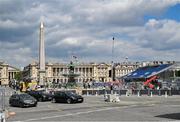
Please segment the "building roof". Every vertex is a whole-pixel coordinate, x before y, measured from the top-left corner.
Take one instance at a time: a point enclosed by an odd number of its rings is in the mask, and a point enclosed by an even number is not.
[[[173,66],[172,64],[162,64],[160,65],[150,66],[142,67],[128,74],[123,77],[125,79],[133,79],[144,78],[148,78],[158,74],[165,71],[166,70],[167,70]]]
[[[8,71],[19,71],[21,70],[13,66],[8,66]]]

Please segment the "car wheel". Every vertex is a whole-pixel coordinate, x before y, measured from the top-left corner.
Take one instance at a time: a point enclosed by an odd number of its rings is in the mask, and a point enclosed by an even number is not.
[[[54,97],[52,100],[52,103],[56,103],[56,99]]]
[[[21,108],[24,108],[24,104],[22,102],[20,105]]]
[[[13,103],[9,102],[9,106],[12,106],[12,104]]]
[[[34,107],[37,107],[37,104],[34,104]]]
[[[67,99],[67,103],[70,104],[72,103],[72,100],[71,99]]]
[[[9,106],[13,107],[13,104],[11,103],[9,103]]]

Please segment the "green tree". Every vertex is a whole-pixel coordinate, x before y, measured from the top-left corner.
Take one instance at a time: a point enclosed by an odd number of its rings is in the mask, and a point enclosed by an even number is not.
[[[22,71],[19,72],[15,74],[15,79],[18,81],[22,80]]]

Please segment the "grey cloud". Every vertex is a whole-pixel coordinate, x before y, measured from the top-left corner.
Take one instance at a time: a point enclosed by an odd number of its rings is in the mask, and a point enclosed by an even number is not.
[[[46,57],[47,61],[50,60],[62,61],[67,59],[71,52],[74,53],[83,59],[90,60],[103,60],[107,61],[111,60],[111,50],[112,46],[111,43],[113,35],[122,34],[116,40],[116,58],[119,59],[126,56],[130,56],[135,59],[138,53],[144,50],[143,46],[150,46],[151,48],[147,49],[146,53],[152,52],[152,56],[157,51],[165,50],[175,47],[179,43],[178,41],[179,37],[176,32],[174,36],[174,30],[178,30],[178,28],[167,31],[171,26],[175,27],[177,24],[179,27],[179,23],[175,22],[174,24],[168,22],[164,23],[160,21],[153,28],[144,21],[144,15],[149,14],[161,14],[169,6],[176,4],[176,0],[169,1],[169,0],[156,1],[152,0],[145,1],[139,0],[138,1],[98,0],[85,1],[81,0],[38,0],[40,1],[30,0],[26,1],[22,0],[6,0],[0,1],[0,43],[1,47],[5,45],[0,53],[0,57],[15,65],[22,66],[26,65],[32,61],[38,59],[38,54],[39,26],[40,20],[43,20],[45,24],[45,33]],[[140,54],[143,56],[136,58],[146,58],[145,52]],[[158,45],[153,44],[155,38]],[[138,42],[144,42],[140,46]],[[157,46],[163,43],[166,43],[162,46]],[[168,27],[164,26],[169,23]],[[174,51],[171,55],[175,55]],[[72,39],[72,41],[66,39]],[[162,41],[168,39],[164,42]],[[174,45],[171,43],[174,42]]]
[[[139,32],[134,34],[134,38],[137,40],[137,44],[141,45],[142,46],[147,48],[151,48],[155,50],[170,50],[179,49],[180,47],[180,42],[178,36],[180,32],[180,24],[174,21],[170,20],[164,20],[160,21],[155,21],[154,24],[151,24],[150,27],[145,26],[145,27],[140,28],[136,31]]]
[[[10,15],[19,13],[20,11],[21,13],[24,8],[23,4],[23,0],[1,0],[0,3],[0,10],[1,18],[3,17],[6,17],[4,18],[5,20],[7,16],[8,17],[10,17]]]

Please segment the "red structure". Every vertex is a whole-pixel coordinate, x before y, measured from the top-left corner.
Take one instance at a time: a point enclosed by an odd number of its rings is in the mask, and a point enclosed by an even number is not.
[[[155,76],[153,76],[147,79],[144,83],[145,86],[147,86],[152,89],[154,88],[154,85],[150,83],[153,81],[157,79],[158,78],[155,74]]]
[[[146,86],[152,89],[159,88],[161,87],[161,83],[157,81],[159,80],[156,79],[160,78],[157,76],[161,76],[159,74],[164,72],[165,71],[169,69],[174,65],[172,64],[160,64],[162,65],[147,66],[138,68],[138,69],[122,77],[122,80],[123,78],[125,82],[140,81],[145,80],[143,79],[147,79],[144,83],[143,82],[144,86]]]

